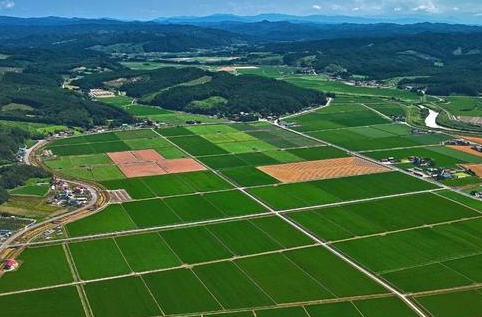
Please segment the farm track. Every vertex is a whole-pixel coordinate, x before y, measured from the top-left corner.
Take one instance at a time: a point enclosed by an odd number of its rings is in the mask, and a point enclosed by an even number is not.
[[[25,246],[36,246],[94,239],[101,237],[113,237],[121,235],[158,231],[162,229],[170,229],[196,226],[274,215],[281,219],[316,242],[314,245],[292,248],[297,249],[319,246],[323,247],[364,274],[372,279],[389,291],[389,293],[375,295],[348,297],[299,303],[282,304],[271,307],[261,307],[263,309],[289,307],[305,305],[344,302],[356,300],[383,298],[396,295],[411,308],[414,312],[423,317],[430,317],[427,313],[420,309],[417,303],[412,297],[419,296],[434,295],[453,291],[480,288],[482,284],[478,284],[457,288],[405,294],[396,289],[387,282],[335,248],[331,244],[339,241],[327,242],[319,238],[286,216],[287,212],[301,211],[318,208],[315,206],[279,211],[275,210],[256,197],[249,193],[246,188],[239,186],[217,171],[210,169],[201,162],[207,168],[258,203],[265,207],[269,212],[261,214],[250,215],[161,227],[135,230],[65,239],[45,242],[30,242],[36,237],[43,232],[57,226],[66,224],[83,218],[96,212],[100,212],[107,203],[109,199],[101,188],[87,183],[69,181],[86,187],[94,192],[97,198],[93,203],[98,207],[94,212],[81,209],[57,216],[37,225],[39,227],[32,228],[18,236],[12,242],[0,247],[0,259],[10,258],[10,255],[19,255]],[[87,281],[81,281],[78,277],[78,273],[73,273],[74,282],[66,284],[2,294],[0,296],[24,293],[67,286],[76,286],[83,299],[83,284],[132,276],[140,276],[147,274],[186,267],[190,268],[197,266],[233,260],[231,258],[193,265],[184,265],[180,267],[136,273]],[[302,133],[279,125],[279,120],[274,124],[283,129],[310,139],[315,140],[339,149],[353,156],[367,160],[380,166],[387,167],[375,160],[365,157],[359,152],[354,152],[309,136]],[[329,207],[402,196],[414,195],[418,193],[409,193],[323,205],[318,207]],[[471,219],[464,219],[448,222],[378,234],[375,236],[422,228],[465,221]],[[437,189],[418,192],[419,193],[435,193],[443,189],[454,190],[446,186]],[[245,256],[251,257],[291,250],[286,249]],[[415,177],[414,175],[398,168],[390,166],[391,170],[400,172]],[[241,310],[228,310],[222,312],[236,312],[251,311],[259,308],[252,308]],[[179,317],[200,316],[196,314],[187,314],[169,315]],[[158,134],[179,149],[185,153],[181,148],[162,135]],[[86,313],[91,312],[87,301],[84,305]],[[32,165],[42,166],[41,162],[33,161]],[[304,113],[315,111],[323,107],[320,107]],[[437,182],[429,181],[439,186]],[[289,117],[305,114],[301,113]],[[2,257],[5,253],[9,257]],[[245,257],[234,257],[234,259]]]
[[[54,216],[24,229],[18,232],[4,242],[0,247],[0,262],[12,258],[17,258],[22,252],[25,245],[43,233],[47,231],[66,224],[83,218],[95,213],[102,211],[109,201],[108,195],[96,184],[65,179],[59,179],[75,185],[83,186],[90,192],[92,199],[87,205],[72,211],[62,212]],[[48,170],[38,158],[36,152],[42,148],[47,144],[47,140],[42,140],[28,150],[25,156],[25,164],[41,167]]]
[[[412,310],[421,317],[429,317],[429,315],[407,296],[395,288],[387,282],[358,263],[334,247],[318,237],[280,212],[275,210],[258,198],[250,193],[244,188],[240,188],[237,184],[222,174],[218,171],[214,171],[215,174],[224,179],[236,188],[255,201],[285,222],[315,241],[316,241],[318,245],[323,247],[340,259],[347,263],[369,278],[373,280],[399,298]],[[290,132],[295,132],[299,135],[306,137],[308,137],[304,134],[279,125],[279,119],[274,124],[279,127]],[[376,164],[376,165],[383,166],[379,162],[372,159],[367,160]],[[350,152],[346,149],[339,147],[338,148],[347,153]],[[358,155],[354,156],[364,159],[367,159]],[[176,145],[166,138],[170,142],[182,150],[179,146]],[[327,105],[331,104],[331,98],[330,98]],[[312,137],[309,138],[312,139],[318,140]]]

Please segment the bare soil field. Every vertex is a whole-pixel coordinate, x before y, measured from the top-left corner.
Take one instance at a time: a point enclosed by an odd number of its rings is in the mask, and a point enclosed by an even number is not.
[[[140,151],[132,151],[112,153],[108,153],[109,158],[111,159],[127,178],[133,178],[168,174],[194,172],[207,170],[206,168],[192,158],[178,159],[166,159],[164,158],[154,150],[142,150]]]
[[[360,158],[352,157],[347,158],[331,159],[305,162],[266,166],[257,168],[284,183],[301,182],[306,181],[354,176],[386,172],[391,170],[387,168]]]
[[[477,151],[473,149],[469,146],[449,146],[450,148],[466,153],[481,157],[482,157],[482,152]]]

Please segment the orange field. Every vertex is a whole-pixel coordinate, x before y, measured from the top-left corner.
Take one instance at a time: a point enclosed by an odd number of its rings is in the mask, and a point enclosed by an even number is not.
[[[114,153],[107,153],[107,154],[112,161],[117,165],[122,164],[135,163],[139,161],[137,157],[131,152],[118,152]]]
[[[132,152],[135,157],[140,161],[147,161],[158,162],[165,161],[166,159],[160,155],[160,154],[153,150],[142,150],[138,151]]]
[[[466,168],[466,169],[471,171],[477,176],[482,178],[482,164],[464,164],[466,165],[462,165],[462,167]]]
[[[140,151],[132,151],[113,153],[108,153],[109,157],[117,166],[127,178],[141,177],[168,174],[201,171],[206,170],[206,168],[195,160],[191,158],[179,159],[173,159],[169,160],[164,158],[154,150],[142,150]]]
[[[258,169],[266,173],[284,183],[298,182],[314,180],[326,179],[369,174],[385,172],[391,171],[390,169],[357,157],[350,157],[348,158],[332,159],[295,163],[258,167]]]
[[[450,148],[463,152],[477,156],[482,157],[482,152],[477,151],[473,149],[469,146],[449,146]]]
[[[465,140],[476,143],[482,145],[482,137],[466,136],[456,136],[458,137]]]
[[[183,159],[179,159],[165,160],[161,162],[158,162],[158,165],[164,169],[167,173],[180,173],[206,170],[206,168],[202,165],[194,160],[189,158],[185,158]]]

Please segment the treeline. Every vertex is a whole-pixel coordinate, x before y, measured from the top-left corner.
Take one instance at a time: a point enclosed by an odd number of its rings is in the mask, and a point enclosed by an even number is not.
[[[31,178],[46,178],[51,176],[50,173],[36,167],[24,165],[16,165],[17,161],[16,156],[20,148],[25,144],[26,140],[30,138],[30,134],[28,132],[18,128],[11,128],[0,126],[0,167],[0,180],[0,205],[7,201],[9,197],[8,193],[8,189],[12,189],[21,186],[25,185],[26,181]]]
[[[279,115],[296,112],[305,108],[326,103],[326,96],[321,92],[297,87],[288,83],[276,80],[253,75],[246,75],[236,76],[222,72],[211,74],[211,80],[201,85],[183,86],[177,86],[159,93],[151,100],[150,104],[168,109],[185,111],[203,114],[218,115],[230,117],[234,114],[247,113],[254,113],[262,116]],[[214,97],[224,98],[226,102],[212,102],[211,106],[205,103]],[[196,101],[207,101],[197,108]]]
[[[24,165],[14,165],[0,168],[0,204],[7,202],[10,197],[8,190],[13,189],[17,187],[24,186],[29,179],[34,178],[47,178],[52,176],[50,173],[39,168],[34,166]]]
[[[482,92],[482,87],[480,83],[482,79],[481,65],[482,57],[482,33],[420,33],[422,34],[386,37],[382,38],[364,38],[342,39],[276,44],[268,45],[262,48],[282,55],[286,63],[294,65],[302,58],[309,55],[317,56],[308,66],[314,67],[318,72],[330,72],[342,77],[348,78],[354,75],[362,75],[374,80],[380,80],[398,77],[420,77],[416,79],[408,79],[401,82],[402,87],[411,85],[428,89],[429,93],[440,95],[448,95],[458,93],[474,95]]]
[[[185,25],[163,25],[155,23],[127,22],[101,20],[75,21],[71,20],[56,24],[55,22],[35,25],[35,23],[23,24],[18,21],[10,23],[0,24],[0,40],[6,45],[13,47],[28,47],[77,51],[87,49],[115,51],[118,44],[124,44],[124,48],[129,47],[140,48],[146,52],[178,52],[196,49],[206,49],[216,47],[228,46],[233,44],[246,43],[250,37],[221,30]]]
[[[26,119],[36,122],[58,124],[80,127],[88,127],[106,124],[108,120],[112,120],[122,122],[133,122],[133,118],[123,110],[107,105],[91,101],[88,97],[82,94],[69,92],[59,87],[57,80],[50,78],[41,73],[37,74],[29,73],[24,74],[11,72],[5,74],[0,81],[0,108],[12,104],[19,105],[18,109],[8,110],[1,110],[1,119],[16,120]]]
[[[118,72],[114,72],[91,75],[74,82],[85,90],[104,87],[111,82],[124,82],[118,89],[126,92],[128,96],[138,98],[143,103],[168,109],[211,115],[218,115],[231,118],[241,112],[266,116],[272,115],[276,116],[288,113],[293,113],[305,108],[326,103],[326,96],[321,92],[298,87],[285,82],[254,75],[245,75],[237,76],[224,72],[211,72],[195,68],[173,68],[168,67],[152,71],[138,71],[122,70]]]
[[[0,166],[3,165],[13,163],[16,161],[16,155],[19,149],[24,145],[26,140],[30,138],[30,134],[26,131],[15,127],[11,128],[0,126]]]
[[[196,80],[211,73],[197,68],[187,68],[181,69],[170,67],[149,71],[142,71],[123,69],[113,72],[107,72],[90,75],[73,82],[73,84],[78,86],[85,91],[90,89],[104,87],[110,82],[118,81],[120,85],[119,89],[126,92],[130,96],[139,98],[148,94],[180,84]]]

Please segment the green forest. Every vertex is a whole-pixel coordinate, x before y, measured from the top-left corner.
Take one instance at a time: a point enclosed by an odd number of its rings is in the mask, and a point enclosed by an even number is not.
[[[21,186],[25,185],[26,181],[31,178],[46,178],[52,176],[48,172],[36,167],[25,165],[16,165],[16,155],[20,148],[24,146],[25,142],[31,137],[29,133],[19,128],[7,128],[0,125],[0,205],[9,199],[8,189],[12,189]]]
[[[305,108],[325,104],[327,99],[324,94],[320,92],[295,86],[285,82],[254,75],[243,75],[237,76],[224,72],[211,72],[202,70],[198,68],[178,68],[167,67],[152,71],[139,71],[123,70],[116,72],[104,73],[87,76],[73,83],[85,90],[106,86],[111,81],[122,79],[125,83],[119,89],[126,92],[128,96],[137,98],[143,103],[164,108],[201,114],[216,115],[231,118],[241,113],[258,114],[262,116],[278,116],[283,114],[296,112]]]

